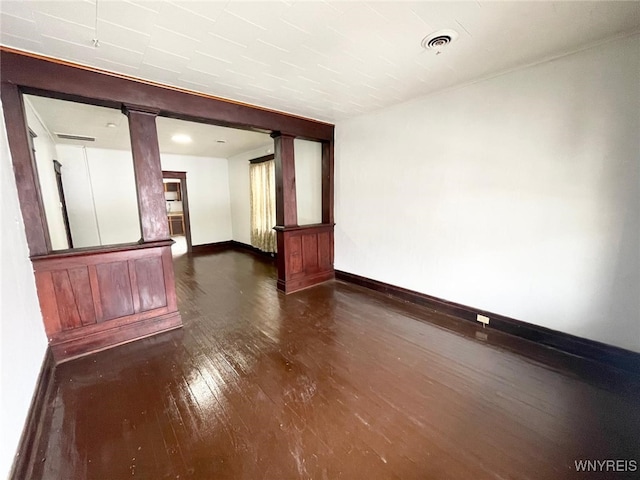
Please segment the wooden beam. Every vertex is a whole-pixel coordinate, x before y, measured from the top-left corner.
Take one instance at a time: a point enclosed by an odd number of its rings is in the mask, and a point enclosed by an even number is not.
[[[319,141],[330,140],[333,136],[334,125],[326,123],[196,92],[163,85],[72,63],[21,52],[5,47],[0,47],[0,69],[3,81],[20,86],[24,92],[97,105],[119,108],[121,104],[143,105],[157,110],[160,115],[190,121],[255,130],[264,132],[281,131],[302,138]]]

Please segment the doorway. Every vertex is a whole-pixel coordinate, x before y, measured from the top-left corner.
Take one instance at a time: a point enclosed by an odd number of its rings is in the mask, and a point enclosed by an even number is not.
[[[176,242],[172,248],[173,255],[192,252],[192,244],[188,196],[186,172],[172,171],[163,171],[162,174],[168,225],[171,238]]]

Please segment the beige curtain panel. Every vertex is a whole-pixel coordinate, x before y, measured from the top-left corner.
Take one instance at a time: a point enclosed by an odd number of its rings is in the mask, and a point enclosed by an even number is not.
[[[251,227],[251,245],[265,252],[276,252],[276,234],[273,228],[276,224],[275,168],[275,160],[250,165]]]

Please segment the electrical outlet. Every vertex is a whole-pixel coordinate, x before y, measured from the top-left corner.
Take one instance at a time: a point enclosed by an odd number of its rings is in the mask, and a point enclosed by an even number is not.
[[[489,317],[482,315],[478,314],[477,317],[477,321],[483,324],[483,326],[488,325],[490,321]]]

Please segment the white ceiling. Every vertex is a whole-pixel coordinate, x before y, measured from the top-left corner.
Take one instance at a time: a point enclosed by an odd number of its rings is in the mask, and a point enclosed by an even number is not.
[[[119,150],[130,150],[130,142],[127,117],[123,114],[119,110],[29,95],[25,95],[26,99],[33,107],[42,122],[52,135],[55,143],[80,145]],[[273,141],[268,134],[196,123],[162,117],[158,117],[156,121],[159,145],[161,153],[169,153],[221,158],[228,158],[234,155],[263,147],[266,155],[273,150]],[[60,139],[55,135],[59,133],[95,137],[95,142]],[[178,144],[170,138],[176,134],[188,134],[193,141],[188,144]],[[116,127],[107,127],[108,122]]]
[[[125,1],[101,0],[71,1],[0,1],[0,42],[5,45],[175,86],[328,121],[338,120],[570,52],[615,36],[640,30],[640,2],[400,2],[274,1],[252,2],[230,1]],[[460,38],[439,56],[420,46],[422,37],[442,28],[455,29]],[[91,40],[97,36],[101,47],[93,48]]]

